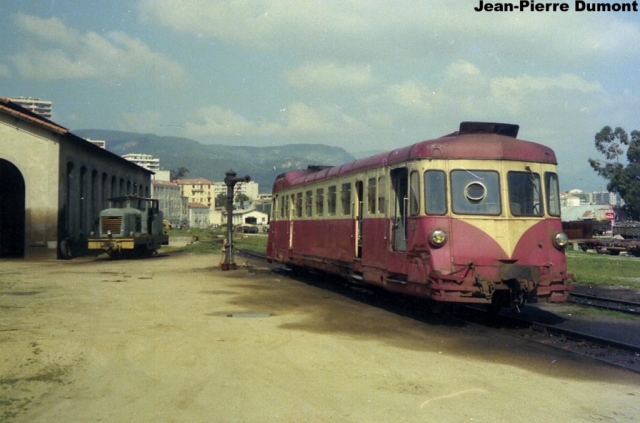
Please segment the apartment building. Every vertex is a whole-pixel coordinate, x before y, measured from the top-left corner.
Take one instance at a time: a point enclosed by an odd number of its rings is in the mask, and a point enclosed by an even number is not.
[[[7,99],[25,109],[42,117],[46,119],[51,120],[52,116],[52,102],[50,101],[42,100],[38,98],[19,96],[21,97],[11,97]]]
[[[209,208],[213,208],[215,197],[214,183],[212,181],[202,178],[195,178],[193,179],[178,179],[173,182],[180,186],[181,191],[181,195],[187,198],[189,203],[198,203],[206,205]]]
[[[160,171],[160,158],[154,158],[152,155],[139,153],[129,153],[122,156],[124,158],[146,169],[156,172]]]

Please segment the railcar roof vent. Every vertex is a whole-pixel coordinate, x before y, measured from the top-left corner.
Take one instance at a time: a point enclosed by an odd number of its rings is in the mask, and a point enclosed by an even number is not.
[[[312,172],[316,172],[327,169],[332,167],[334,166],[318,165],[308,165],[307,170]]]
[[[461,122],[459,130],[459,135],[477,133],[491,133],[516,138],[519,130],[519,125],[511,124],[487,122]]]

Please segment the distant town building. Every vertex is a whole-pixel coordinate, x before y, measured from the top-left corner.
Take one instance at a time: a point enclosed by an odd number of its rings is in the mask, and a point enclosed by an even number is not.
[[[29,111],[49,120],[52,118],[52,102],[31,97],[21,97],[10,97],[9,100],[14,103],[20,106]]]
[[[160,170],[160,160],[148,154],[134,153],[129,153],[122,156],[124,158],[146,169],[156,172]]]
[[[168,170],[157,170],[153,176],[153,179],[156,180],[161,181],[165,181],[169,182],[171,180],[170,177],[170,171]]]
[[[187,198],[189,203],[197,203],[204,204],[209,208],[213,208],[214,204],[214,184],[213,182],[203,178],[195,178],[191,179],[178,179],[173,181],[181,187],[181,195]]]
[[[153,192],[152,197],[159,200],[159,207],[163,214],[163,218],[169,221],[174,228],[178,228],[189,218],[184,212],[180,185],[172,182],[166,181],[152,180],[152,186]]]
[[[106,141],[104,140],[95,140],[88,138],[84,138],[88,141],[97,146],[101,148],[106,149]]]
[[[585,192],[579,189],[573,189],[568,191],[568,194],[562,194],[568,198],[580,198],[580,204],[590,205],[603,205],[622,206],[624,203],[620,196],[615,193],[605,191],[595,192]],[[571,202],[565,202],[565,205],[578,205]]]
[[[209,206],[199,203],[189,203],[189,226],[192,227],[203,228],[207,228],[210,226],[209,213]]]
[[[579,206],[582,202],[581,198],[573,194],[561,193],[560,197],[561,201],[561,206],[564,207],[568,207]]]
[[[592,204],[603,205],[609,205],[622,206],[622,200],[618,194],[604,191],[600,192],[595,192],[587,193],[587,199],[588,203]]]
[[[253,181],[249,182],[244,182],[236,184],[234,189],[235,197],[239,194],[243,194],[247,196],[250,200],[256,200],[259,196],[259,184]],[[227,185],[223,182],[215,182],[214,189],[214,198],[223,193],[226,197],[227,191]]]
[[[259,211],[252,207],[245,209],[233,210],[232,223],[234,226],[246,224],[259,225],[265,225],[269,223],[269,214]],[[222,211],[222,218],[223,222],[227,222],[227,215],[226,211]]]

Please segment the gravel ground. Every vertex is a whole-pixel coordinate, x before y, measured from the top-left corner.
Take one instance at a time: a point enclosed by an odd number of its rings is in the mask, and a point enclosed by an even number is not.
[[[173,254],[142,260],[76,259],[68,262],[15,260],[0,261],[0,420],[10,422],[402,422],[422,421],[449,422],[545,422],[636,421],[640,413],[640,376],[489,329],[480,329],[445,319],[419,320],[390,312],[323,289],[271,273],[243,268],[228,272],[218,270],[217,256]]]

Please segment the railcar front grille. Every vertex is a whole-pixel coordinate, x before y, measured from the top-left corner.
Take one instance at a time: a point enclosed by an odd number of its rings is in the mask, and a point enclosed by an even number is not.
[[[101,231],[102,235],[106,235],[110,230],[112,234],[120,234],[121,230],[122,220],[122,216],[102,216],[101,219]]]

